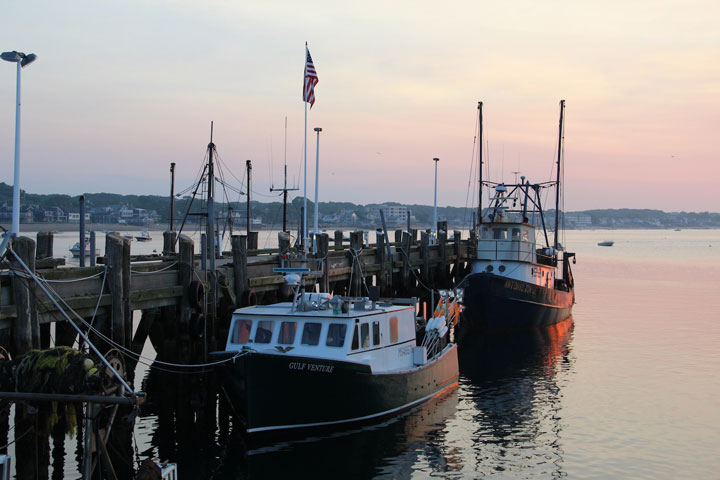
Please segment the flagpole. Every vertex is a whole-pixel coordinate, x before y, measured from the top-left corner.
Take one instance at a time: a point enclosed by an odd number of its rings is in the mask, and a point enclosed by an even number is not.
[[[307,220],[307,115],[308,111],[307,102],[304,102],[305,108],[305,117],[304,140],[304,197],[303,220],[303,249],[304,253],[308,254],[308,243]]]

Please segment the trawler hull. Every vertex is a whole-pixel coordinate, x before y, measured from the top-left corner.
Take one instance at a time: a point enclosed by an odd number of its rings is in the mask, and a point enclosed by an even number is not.
[[[262,437],[282,432],[337,428],[360,423],[370,423],[418,405],[458,385],[458,374],[457,346],[453,344],[447,347],[438,358],[420,367],[389,373],[372,373],[368,365],[326,359],[302,357],[283,354],[249,353],[224,364],[225,371],[223,376],[225,391],[237,415],[244,423],[249,434]]]
[[[574,292],[571,288],[567,291],[547,288],[534,284],[489,273],[473,273],[466,278],[463,299],[464,308],[460,324],[459,337],[463,337],[468,333],[475,331],[504,331],[523,330],[542,327],[559,323],[570,317],[574,300]]]

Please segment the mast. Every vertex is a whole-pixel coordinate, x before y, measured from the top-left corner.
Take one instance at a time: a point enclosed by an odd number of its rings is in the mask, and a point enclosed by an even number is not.
[[[208,179],[207,202],[207,213],[208,217],[207,228],[207,237],[210,243],[210,253],[209,257],[210,263],[210,270],[214,272],[215,270],[215,259],[216,255],[215,250],[215,232],[214,201],[214,176],[213,153],[215,149],[215,146],[212,140],[213,132],[213,123],[211,120],[211,129],[210,142],[208,145]]]
[[[252,172],[251,160],[246,160],[247,178],[247,231],[248,237],[251,230],[251,170]]]
[[[559,131],[558,144],[557,170],[556,185],[555,219],[554,249],[558,250],[559,210],[559,205],[561,185],[560,186],[561,174],[561,163],[563,147],[564,135],[563,129],[564,125],[564,116],[565,100],[560,100],[560,107]]]
[[[175,169],[175,162],[171,162],[170,167],[171,179],[170,202],[170,215],[169,230],[173,232],[174,220],[174,191]]]
[[[483,180],[482,173],[483,161],[482,157],[483,131],[483,114],[482,112],[483,102],[478,102],[479,128],[479,152],[478,173],[479,181],[478,204],[477,219],[478,229],[482,221],[482,190]]]
[[[287,188],[287,117],[285,117],[285,143],[284,166],[284,185],[282,189],[275,189],[273,185],[270,190],[271,192],[278,191],[283,191],[283,231],[287,233],[287,205],[288,191],[295,191],[300,189],[298,188]]]

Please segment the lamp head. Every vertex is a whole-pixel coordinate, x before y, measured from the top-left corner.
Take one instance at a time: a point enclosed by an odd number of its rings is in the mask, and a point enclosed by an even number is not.
[[[24,67],[35,61],[37,57],[36,54],[31,54],[33,53],[27,55],[22,52],[13,51],[11,52],[3,52],[0,56],[3,60],[14,63],[18,63],[19,61],[21,67]]]
[[[319,132],[323,131],[321,130],[323,129],[319,127],[315,127],[314,130],[314,131]]]
[[[4,52],[0,54],[0,58],[3,60],[10,62],[16,63],[22,60],[22,56],[24,56],[25,55],[16,51],[11,51],[13,52]]]
[[[36,54],[32,53],[31,54],[25,55],[22,59],[20,63],[22,68],[30,64],[36,60],[37,58]]]

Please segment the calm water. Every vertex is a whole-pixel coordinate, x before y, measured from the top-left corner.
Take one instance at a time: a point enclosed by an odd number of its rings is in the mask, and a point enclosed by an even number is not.
[[[578,255],[575,270],[577,297],[573,320],[547,330],[520,335],[481,338],[461,350],[461,373],[459,389],[385,424],[319,438],[315,437],[253,449],[248,447],[229,420],[216,427],[212,419],[183,416],[178,412],[200,399],[189,394],[193,379],[154,371],[145,382],[151,401],[135,428],[138,453],[179,463],[180,478],[279,478],[305,476],[344,478],[560,478],[720,478],[720,230],[648,231],[568,231],[565,244]],[[153,232],[154,242],[133,244],[133,254],[161,250],[161,234]],[[69,454],[65,464],[66,475],[77,467]],[[615,240],[613,248],[596,246],[602,240]],[[267,241],[261,232],[259,244],[274,245],[272,235]],[[147,367],[140,365],[137,378],[147,375]],[[56,236],[56,254],[62,241]],[[148,343],[145,354],[154,355]]]

